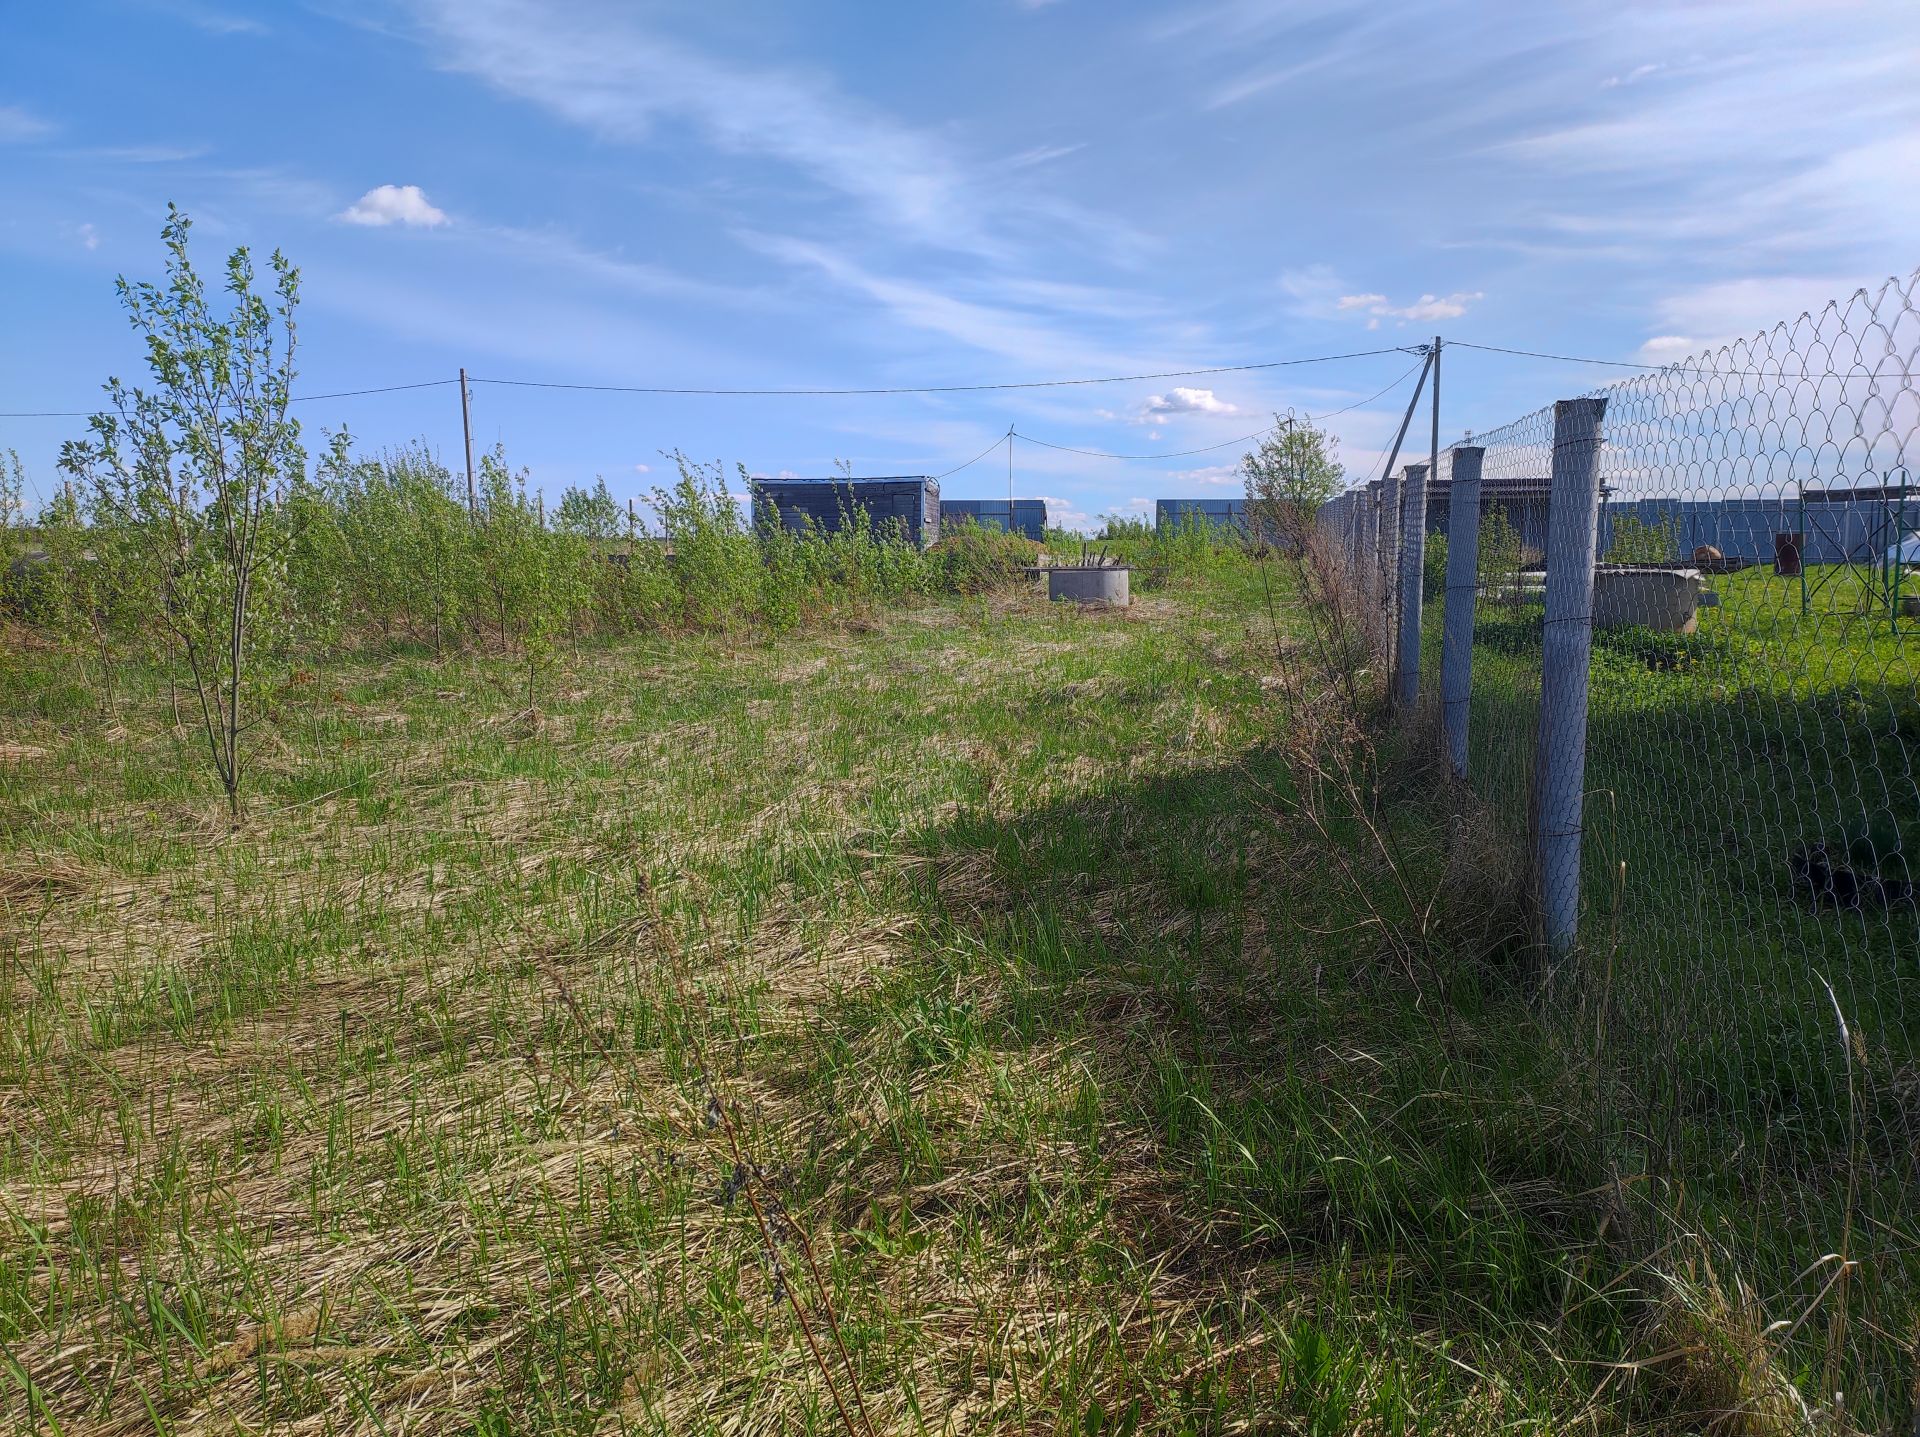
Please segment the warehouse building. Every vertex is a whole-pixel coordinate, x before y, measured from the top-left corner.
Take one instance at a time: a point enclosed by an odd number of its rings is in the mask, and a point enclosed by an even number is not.
[[[926,476],[890,476],[871,478],[751,478],[750,493],[756,526],[779,526],[792,531],[839,532],[861,514],[877,536],[902,538],[924,548],[938,541],[942,508],[937,481]]]

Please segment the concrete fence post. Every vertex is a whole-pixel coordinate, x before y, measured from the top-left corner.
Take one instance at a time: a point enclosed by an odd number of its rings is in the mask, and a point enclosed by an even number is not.
[[[1549,498],[1541,688],[1535,761],[1533,852],[1539,910],[1549,957],[1563,956],[1576,941],[1579,909],[1585,763],[1600,473],[1601,426],[1606,406],[1604,397],[1556,401]]]
[[[1441,675],[1444,740],[1451,771],[1458,780],[1467,778],[1473,635],[1478,589],[1477,543],[1480,524],[1480,494],[1484,447],[1459,445],[1451,451],[1447,550]]]
[[[1383,477],[1380,495],[1380,552],[1378,556],[1378,571],[1375,578],[1378,601],[1383,617],[1383,636],[1384,654],[1389,664],[1397,650],[1396,588],[1400,545],[1400,481],[1397,475]]]
[[[1362,529],[1361,567],[1357,576],[1367,612],[1365,616],[1367,629],[1371,633],[1378,594],[1377,577],[1381,533],[1379,480],[1370,481],[1363,492],[1361,517]]]
[[[1394,705],[1403,715],[1411,713],[1418,700],[1420,682],[1425,538],[1426,493],[1429,464],[1405,465],[1401,486],[1401,540],[1397,573],[1399,633],[1393,691]]]

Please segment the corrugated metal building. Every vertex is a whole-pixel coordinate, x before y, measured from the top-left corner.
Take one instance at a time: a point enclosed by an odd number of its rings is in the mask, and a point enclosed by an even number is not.
[[[947,528],[958,522],[972,522],[983,528],[1012,531],[1038,542],[1044,541],[1047,522],[1046,501],[1038,499],[990,500],[940,500],[941,525]]]
[[[1630,517],[1648,529],[1665,527],[1672,561],[1688,561],[1698,546],[1713,546],[1731,561],[1772,562],[1775,534],[1803,534],[1802,560],[1809,565],[1870,562],[1908,535],[1920,531],[1920,497],[1896,485],[1793,491],[1768,496],[1693,499],[1674,496],[1624,498],[1615,486],[1603,485],[1597,552],[1604,558],[1613,541],[1615,519]],[[1524,548],[1537,554],[1545,552],[1549,485],[1544,477],[1483,479],[1481,513],[1500,506],[1518,533]],[[1377,481],[1339,496],[1322,509],[1322,522],[1340,533],[1350,521],[1365,524],[1362,512],[1377,488]],[[1450,487],[1445,479],[1427,488],[1427,532],[1444,534],[1448,527]]]
[[[788,530],[801,531],[810,527],[821,532],[840,532],[852,515],[863,512],[876,535],[902,537],[925,548],[939,539],[941,505],[937,480],[923,476],[887,476],[872,478],[752,478],[750,488],[756,526],[777,523]]]
[[[1177,527],[1186,522],[1206,523],[1215,527],[1229,527],[1244,533],[1246,529],[1246,507],[1244,498],[1227,499],[1162,499],[1156,501],[1156,528]]]
[[[1495,507],[1500,508],[1519,537],[1523,550],[1544,552],[1547,535],[1549,481],[1546,477],[1514,476],[1484,476],[1481,489],[1481,511],[1483,516]],[[1430,534],[1447,532],[1451,485],[1445,478],[1428,483],[1426,490],[1426,530]],[[1603,499],[1610,492],[1602,485]]]

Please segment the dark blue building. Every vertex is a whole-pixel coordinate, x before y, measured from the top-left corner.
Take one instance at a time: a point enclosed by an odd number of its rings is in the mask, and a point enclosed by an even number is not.
[[[922,476],[891,476],[872,478],[751,478],[750,493],[756,526],[778,525],[792,531],[839,532],[853,515],[862,513],[876,535],[899,537],[924,547],[938,541],[942,506],[936,479]]]
[[[1244,498],[1226,499],[1163,499],[1156,501],[1156,528],[1178,527],[1186,522],[1205,523],[1214,527],[1231,528],[1242,533],[1246,532],[1246,506]]]
[[[1038,499],[990,500],[942,500],[939,507],[942,525],[949,527],[956,523],[971,522],[983,528],[1013,531],[1037,542],[1044,541],[1047,519],[1046,501]]]

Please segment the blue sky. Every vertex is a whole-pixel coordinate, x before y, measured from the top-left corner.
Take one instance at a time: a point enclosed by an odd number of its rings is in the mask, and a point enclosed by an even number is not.
[[[304,270],[300,386],[310,393],[473,375],[589,384],[767,388],[960,384],[1155,372],[1454,340],[1627,360],[1679,358],[1920,264],[1920,14],[1911,0],[1721,3],[1410,3],[1406,0],[960,0],[942,5],[604,0],[68,0],[6,7],[0,78],[0,410],[87,409],[109,373],[134,378],[140,357],[113,297],[114,275],[154,276],[166,202],[186,208],[208,270],[236,243],[283,248]],[[635,396],[475,385],[476,441],[501,442],[550,494],[600,473],[623,496],[661,481],[666,448],[767,472],[941,473],[1009,428],[1064,445],[1126,453],[1197,449],[1258,430],[1274,409],[1340,410],[1389,385],[1413,361],[1389,354],[1323,365],[1138,383],[963,395],[762,399]],[[1072,521],[1162,497],[1237,493],[1233,449],[1168,461],[1117,463],[1016,442],[1014,486]],[[1443,436],[1492,425],[1611,376],[1606,371],[1459,349],[1445,365]],[[368,448],[423,436],[451,460],[461,445],[457,392],[451,387],[302,405],[310,439],[344,422]],[[1330,421],[1356,474],[1389,443],[1406,388]],[[77,420],[0,420],[43,494]],[[1005,450],[944,482],[950,498],[1005,495]]]

